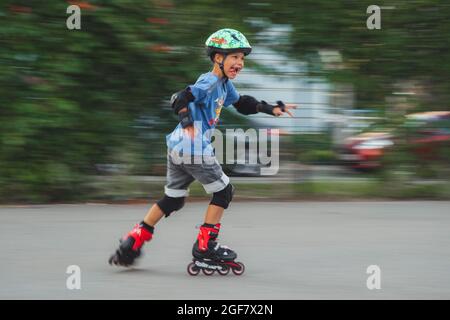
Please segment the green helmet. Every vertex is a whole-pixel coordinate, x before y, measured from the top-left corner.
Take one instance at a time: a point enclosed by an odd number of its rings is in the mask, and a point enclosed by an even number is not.
[[[233,52],[242,52],[246,55],[250,54],[252,49],[248,41],[244,35],[240,32],[233,29],[225,28],[215,32],[206,40],[205,44],[207,48],[207,55],[213,60],[214,53],[222,53],[227,54]]]

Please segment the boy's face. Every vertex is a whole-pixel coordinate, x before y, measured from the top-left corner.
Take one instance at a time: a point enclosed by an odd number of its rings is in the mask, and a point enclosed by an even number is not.
[[[224,70],[225,74],[229,79],[233,79],[236,78],[237,74],[243,69],[245,56],[242,52],[235,52],[227,55],[227,56],[224,63]],[[223,61],[223,55],[218,54],[217,56],[216,54],[216,62],[220,62],[219,63]]]

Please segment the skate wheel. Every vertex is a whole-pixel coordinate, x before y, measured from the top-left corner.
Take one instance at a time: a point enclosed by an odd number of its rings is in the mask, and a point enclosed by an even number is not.
[[[243,263],[239,262],[235,263],[240,266],[238,267],[240,268],[232,268],[232,272],[236,275],[242,275],[244,273],[245,269],[245,267]]]
[[[117,267],[118,263],[118,259],[116,254],[113,254],[109,259],[108,261],[110,265],[116,265]]]
[[[215,270],[205,269],[207,268],[203,269],[202,268],[202,272],[206,275],[209,276],[213,275],[214,271]]]
[[[195,276],[199,274],[200,270],[195,264],[196,263],[192,262],[188,265],[187,270],[188,274],[192,276]]]
[[[223,269],[219,270],[217,270],[220,275],[224,275],[223,276],[228,274],[230,270],[231,269],[227,266],[222,266]]]

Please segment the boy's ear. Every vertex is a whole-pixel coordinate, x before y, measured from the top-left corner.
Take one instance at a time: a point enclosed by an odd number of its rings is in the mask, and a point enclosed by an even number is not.
[[[214,60],[217,63],[222,63],[223,61],[223,55],[219,53],[215,53]]]

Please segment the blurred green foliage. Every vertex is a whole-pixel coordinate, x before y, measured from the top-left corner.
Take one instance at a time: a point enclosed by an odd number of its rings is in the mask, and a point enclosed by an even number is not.
[[[450,37],[448,36],[450,28],[450,6],[447,0],[414,0],[410,1],[392,0],[375,2],[370,0],[354,1],[324,1],[310,0],[296,1],[278,1],[279,14],[273,17],[275,22],[289,21],[295,30],[290,35],[288,52],[295,58],[303,59],[309,55],[311,62],[317,61],[317,49],[327,49],[338,50],[342,57],[342,62],[336,68],[327,74],[334,81],[354,84],[355,90],[358,108],[391,107],[385,103],[386,97],[396,91],[402,91],[402,85],[409,81],[419,81],[427,99],[418,106],[424,110],[448,110],[450,99]],[[368,30],[365,22],[368,16],[366,9],[373,4],[391,9],[381,9],[381,30]]]
[[[203,54],[202,45],[206,37],[222,24],[245,30],[235,14],[244,14],[221,2],[122,1],[62,1],[36,2],[3,0],[0,6],[0,61],[2,66],[0,76],[0,199],[42,201],[51,201],[76,199],[89,191],[85,187],[97,164],[122,163],[151,163],[152,154],[164,155],[164,136],[176,123],[168,109],[163,108],[172,93],[194,81],[200,72],[207,72],[210,66]],[[81,30],[67,30],[66,24],[68,4],[78,4],[81,9]],[[160,133],[154,139],[138,136],[136,119],[150,117],[146,128]],[[221,13],[218,18],[208,12],[214,6],[220,6]]]
[[[331,134],[328,131],[327,133],[311,134],[301,134],[293,136],[292,142],[296,148],[292,148],[295,153],[296,159],[298,161],[305,164],[336,164],[336,156],[333,147]]]
[[[310,69],[336,82],[352,83],[356,89],[357,107],[387,107],[386,99],[404,80],[420,81],[427,94],[417,106],[423,109],[447,109],[450,101],[450,37],[450,6],[445,0],[381,1],[378,5],[396,6],[394,10],[382,10],[382,29],[370,31],[366,28],[366,9],[373,1],[292,0],[243,2],[239,1],[188,1],[166,0],[134,1],[126,0],[56,1],[3,0],[0,9],[0,201],[53,201],[89,198],[91,176],[97,173],[97,164],[132,163],[131,173],[137,174],[153,172],[152,160],[164,154],[164,136],[176,123],[166,103],[171,94],[195,80],[199,74],[208,71],[210,64],[203,54],[203,42],[210,33],[222,27],[236,28],[245,33],[254,45],[265,44],[318,67]],[[259,30],[273,23],[288,24],[294,29],[292,33],[279,36],[287,40],[272,44],[263,38],[253,38]],[[342,55],[342,67],[327,71],[318,57],[318,50],[335,49]],[[77,4],[82,8],[81,30],[67,30],[66,25],[68,4]],[[325,148],[319,148],[319,152],[311,150],[314,157],[327,157]]]

